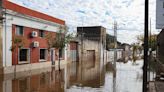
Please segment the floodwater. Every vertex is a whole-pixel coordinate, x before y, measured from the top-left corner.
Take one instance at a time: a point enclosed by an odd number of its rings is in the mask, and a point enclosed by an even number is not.
[[[61,71],[58,70],[58,67],[54,67],[46,69],[32,71],[22,72],[24,73],[19,73],[15,75],[3,75],[5,76],[0,78],[0,92],[142,92],[142,68],[143,62],[144,61],[140,60],[135,62],[137,63],[135,64],[134,64],[130,61],[126,63],[117,62],[117,70],[113,71],[112,65],[109,63],[103,64],[100,62],[89,63],[89,61],[83,62],[75,62],[62,66],[61,67]]]

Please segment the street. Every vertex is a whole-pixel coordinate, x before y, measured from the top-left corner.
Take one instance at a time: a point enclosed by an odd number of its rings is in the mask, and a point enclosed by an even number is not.
[[[57,67],[52,67],[51,69],[47,69],[39,70],[34,72],[34,71],[23,73],[19,73],[15,78],[11,75],[6,75],[5,78],[1,78],[0,85],[0,92],[141,92],[142,90],[142,71],[143,61],[142,60],[138,60],[135,65],[133,62],[129,61],[127,63],[117,62],[117,64],[116,79],[113,75],[114,72],[110,64],[107,63],[107,64],[101,67],[100,65],[95,65],[95,67],[89,68],[84,66],[80,66],[77,62],[73,62],[69,64],[65,65],[61,67],[61,71],[59,71]]]

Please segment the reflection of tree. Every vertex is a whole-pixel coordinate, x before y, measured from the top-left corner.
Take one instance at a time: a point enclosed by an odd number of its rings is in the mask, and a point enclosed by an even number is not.
[[[21,79],[19,81],[19,85],[18,88],[19,86],[19,91],[22,92],[29,92],[30,90],[30,78],[28,76],[27,78]]]
[[[63,70],[59,71],[56,71],[56,75],[55,79],[56,81],[56,85],[58,88],[57,87],[58,92],[64,92],[64,75]]]

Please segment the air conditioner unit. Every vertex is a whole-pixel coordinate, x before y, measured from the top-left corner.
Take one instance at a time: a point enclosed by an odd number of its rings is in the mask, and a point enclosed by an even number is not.
[[[33,37],[37,37],[38,35],[39,34],[35,31],[32,31],[31,36]]]
[[[39,47],[39,42],[35,41],[33,43],[33,47]]]

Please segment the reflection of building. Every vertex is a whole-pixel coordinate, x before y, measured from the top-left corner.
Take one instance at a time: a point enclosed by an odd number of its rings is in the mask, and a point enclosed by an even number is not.
[[[79,59],[80,59],[79,61],[85,62],[89,62],[86,66],[90,67],[94,67],[95,63],[95,61],[104,61],[105,59],[104,55],[105,57],[106,43],[106,29],[104,27],[98,26],[94,26],[90,27],[78,27],[77,30],[77,35],[79,39]]]
[[[83,86],[89,87],[98,88],[104,85],[105,81],[105,71],[103,65],[100,65],[100,61],[96,61],[95,60],[96,64],[94,67],[90,68],[88,68],[87,64],[89,64],[89,62],[82,62],[82,64],[78,64],[81,62],[76,62],[78,63],[75,62],[69,65],[66,66],[68,67],[67,74],[68,75],[67,78],[68,78],[67,81],[67,88],[71,87],[72,85]]]
[[[0,80],[0,92],[66,92],[64,91],[65,89],[65,79],[64,74],[65,76],[64,72],[65,73],[64,69],[61,69],[60,73],[58,70],[46,71],[42,70],[44,71],[40,72],[42,71],[36,72],[33,74],[28,75],[27,73],[22,76],[17,76],[17,78],[11,78],[11,76],[7,78],[3,79],[5,80]]]
[[[1,21],[0,22],[0,71],[2,67],[4,71],[4,73],[8,73],[24,71],[32,69],[42,68],[51,66],[51,62],[49,61],[53,61],[57,60],[57,57],[54,57],[57,55],[57,51],[55,48],[51,48],[50,53],[50,55],[48,51],[48,46],[47,41],[45,38],[46,35],[51,34],[54,36],[56,31],[59,30],[60,25],[61,26],[65,26],[65,21],[58,19],[42,13],[23,7],[13,3],[7,0],[1,0],[4,12],[1,7],[0,12],[1,10],[0,15],[3,11],[3,15],[4,19],[0,17]],[[66,59],[64,54],[62,54],[62,60]],[[22,49],[17,47],[22,46]],[[10,50],[11,48],[12,52]]]

